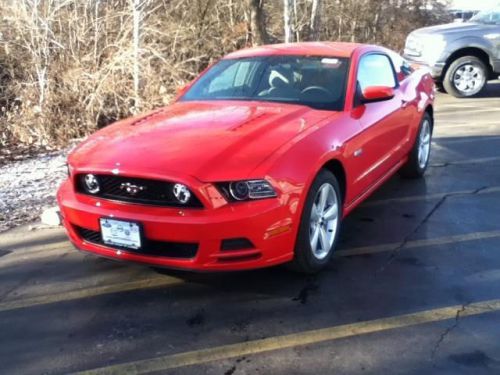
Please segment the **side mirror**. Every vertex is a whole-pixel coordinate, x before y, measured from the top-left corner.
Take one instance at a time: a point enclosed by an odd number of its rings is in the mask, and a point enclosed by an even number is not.
[[[183,96],[190,87],[192,83],[192,82],[187,83],[187,84],[176,87],[175,91],[176,93],[174,97],[173,102],[175,102],[182,96]]]
[[[186,92],[186,91],[189,87],[189,83],[184,85],[176,87],[176,96],[180,96]]]
[[[393,88],[386,86],[369,86],[363,90],[362,95],[361,101],[363,104],[377,102],[390,100],[395,96]]]

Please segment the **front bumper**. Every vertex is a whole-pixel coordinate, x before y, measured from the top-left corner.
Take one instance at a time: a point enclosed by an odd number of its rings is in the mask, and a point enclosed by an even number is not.
[[[266,267],[286,262],[292,260],[299,215],[293,207],[297,207],[297,201],[287,205],[279,199],[269,199],[231,204],[216,208],[192,209],[147,206],[106,200],[75,193],[71,183],[68,179],[60,188],[57,196],[64,225],[72,242],[78,249],[96,254],[104,257],[164,267],[193,270],[221,271],[250,269]],[[112,217],[141,223],[146,240],[156,244],[154,254],[121,249],[116,249],[82,236],[82,229],[94,233],[100,233],[99,221],[100,217]],[[196,244],[196,252],[189,257],[179,256],[172,256],[168,248],[168,243],[177,245],[188,244]],[[247,239],[253,247],[223,249],[222,244],[224,240]],[[165,257],[161,248],[158,249],[158,243],[165,243]],[[177,246],[178,251],[182,251],[183,246]]]
[[[439,62],[429,63],[420,59],[417,58],[411,55],[404,54],[403,57],[412,65],[429,69],[430,73],[434,80],[438,80],[442,79],[442,77],[446,63],[444,62]]]

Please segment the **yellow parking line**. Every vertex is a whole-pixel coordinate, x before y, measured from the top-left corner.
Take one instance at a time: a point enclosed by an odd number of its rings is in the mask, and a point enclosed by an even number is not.
[[[12,251],[8,254],[0,258],[0,265],[10,265],[10,264],[18,261],[31,260],[61,255],[76,252],[69,242],[67,240],[49,245],[37,245],[37,247],[27,251]],[[475,194],[479,195],[496,193],[500,192],[500,186],[494,186],[480,191],[476,193],[477,189],[465,190],[418,195],[365,201],[362,205],[362,207],[367,207],[383,205],[387,204],[400,203],[419,201],[427,201],[441,199],[446,196],[458,196],[462,195]]]
[[[451,306],[397,316],[307,331],[262,339],[192,351],[104,367],[77,373],[81,375],[104,374],[108,375],[115,374],[140,374],[173,369],[186,366],[198,365],[220,360],[224,360],[289,348],[335,340],[349,337],[407,327],[428,323],[437,322],[456,318],[459,311],[461,317],[472,316],[487,313],[500,311],[500,299],[492,300],[474,303],[466,306]]]
[[[471,241],[487,239],[500,237],[500,230],[495,231],[479,232],[441,237],[432,239],[426,239],[409,241],[405,243],[403,250],[450,244]],[[339,257],[359,255],[370,254],[393,251],[401,246],[400,241],[395,243],[391,243],[372,246],[365,246],[336,251],[335,256]]]
[[[63,241],[50,244],[42,244],[31,246],[29,250],[25,250],[21,251],[17,250],[11,251],[12,243],[6,243],[5,248],[9,248],[10,253],[0,258],[0,265],[8,265],[17,261],[30,260],[51,257],[71,253],[76,253],[68,240]],[[379,200],[369,200],[364,202],[362,206],[366,207],[386,204],[419,201],[424,201],[440,199],[446,196],[456,196],[476,193],[476,189],[470,190],[463,190],[439,193],[427,194],[383,199]],[[486,162],[500,160],[500,157],[489,157],[491,158],[472,159],[461,161],[452,162],[451,164],[466,164],[480,162]],[[500,192],[500,186],[494,186],[477,192],[478,195],[494,193]],[[20,248],[25,247],[20,243]]]
[[[0,264],[7,263],[11,263],[18,260],[30,260],[50,257],[69,253],[74,249],[68,241],[64,241],[51,245],[41,246],[35,250],[23,251],[18,251],[16,250],[12,251],[0,259]]]
[[[120,283],[109,285],[94,287],[48,295],[37,296],[1,302],[0,305],[0,312],[48,304],[59,302],[63,302],[96,296],[149,288],[164,286],[168,286],[182,283],[182,280],[169,277],[163,277],[159,278],[154,278]]]
[[[447,125],[438,127],[433,134],[436,138],[440,138],[444,136],[456,137],[460,136],[464,136],[464,133],[468,133],[476,131],[481,131],[477,134],[485,136],[487,134],[483,134],[484,131],[489,130],[498,132],[499,129],[498,125],[500,125],[495,121],[483,121],[481,122],[477,122],[472,125],[472,127],[470,123],[455,123],[451,125]]]
[[[500,161],[500,156],[496,157],[486,157],[482,158],[470,159],[452,161],[448,161],[431,163],[429,166],[432,167],[440,167],[444,165],[461,165],[472,164],[487,163],[491,162]]]
[[[426,194],[422,195],[418,195],[403,197],[390,198],[377,200],[368,200],[361,205],[367,207],[371,206],[375,206],[393,203],[400,203],[418,201],[423,201],[441,199],[446,196],[456,196],[474,194],[480,195],[487,194],[496,193],[500,192],[500,186],[494,186],[477,192],[477,189],[465,190],[453,191],[449,192]]]
[[[0,312],[54,303],[68,301],[122,292],[146,289],[156,287],[177,285],[183,283],[182,279],[178,279],[171,277],[162,277],[160,278],[155,278],[114,284],[105,286],[94,287],[47,295],[31,297],[0,302]],[[497,231],[477,232],[466,234],[410,241],[406,242],[402,251],[411,249],[442,245],[500,237],[500,230]],[[335,256],[340,257],[379,253],[393,251],[401,246],[401,243],[389,243],[379,245],[359,247],[335,251]]]
[[[499,109],[495,108],[486,108],[464,107],[460,107],[461,109],[465,108],[469,108],[467,110],[467,115],[471,115],[484,113],[485,112],[489,114],[495,112],[499,111]],[[435,117],[438,121],[444,118],[452,117],[450,118],[456,117],[457,113],[456,108],[449,108],[449,110],[447,111],[440,111],[442,112],[436,114]]]
[[[500,140],[500,136],[484,136],[480,138],[470,138],[472,139],[465,138],[461,138],[451,139],[447,137],[433,137],[433,145],[439,144],[441,146],[447,146],[452,144],[465,143],[473,143],[487,141],[491,141]]]

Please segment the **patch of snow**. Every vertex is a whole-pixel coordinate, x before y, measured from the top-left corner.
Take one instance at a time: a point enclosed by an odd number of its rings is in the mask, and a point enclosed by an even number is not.
[[[10,162],[0,167],[0,232],[24,223],[35,220],[45,209],[56,205],[55,195],[59,186],[67,176],[66,159],[69,149],[51,153],[41,154],[28,159]]]

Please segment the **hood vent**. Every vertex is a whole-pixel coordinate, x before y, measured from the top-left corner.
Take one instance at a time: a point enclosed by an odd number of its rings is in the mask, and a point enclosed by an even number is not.
[[[129,125],[134,126],[140,125],[155,117],[164,112],[165,112],[165,109],[163,108],[158,110],[157,110],[150,113],[134,121]]]

